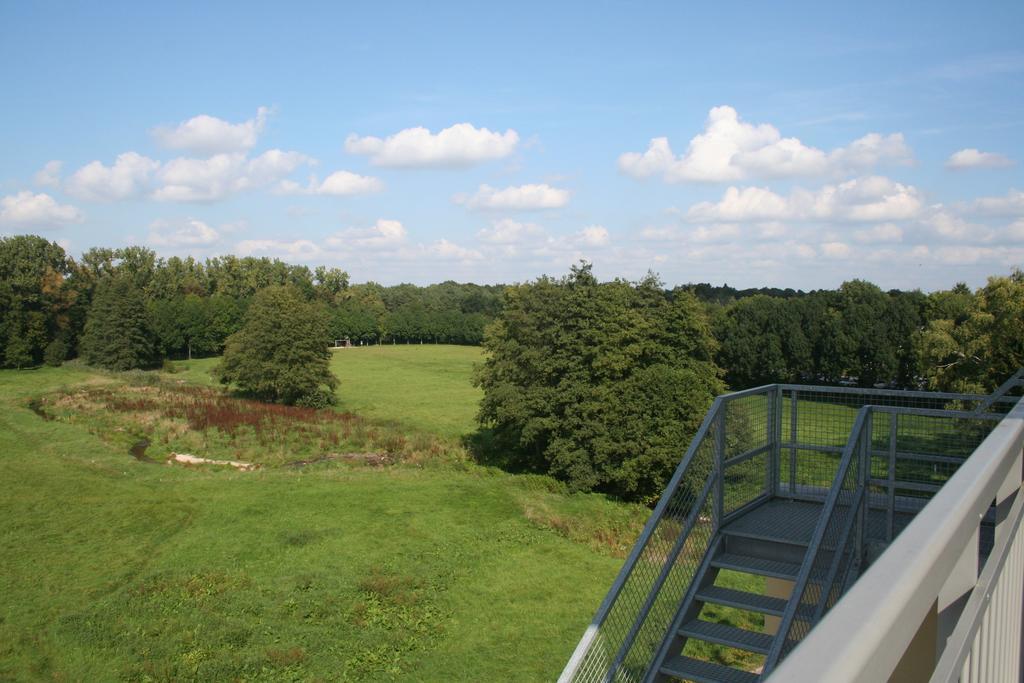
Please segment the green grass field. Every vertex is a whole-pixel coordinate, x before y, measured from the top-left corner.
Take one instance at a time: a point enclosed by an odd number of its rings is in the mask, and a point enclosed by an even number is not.
[[[124,380],[74,367],[0,372],[0,512],[0,680],[427,680],[549,680],[557,675],[614,576],[646,513],[593,495],[566,495],[545,481],[457,463],[376,468],[332,463],[302,468],[268,467],[252,473],[137,462],[125,450],[140,417],[125,412],[124,424],[83,411],[45,422],[26,406],[37,396],[87,397],[108,390],[124,392]],[[472,426],[472,389],[455,387],[469,372],[477,350],[401,348],[337,352],[347,408],[408,425],[431,425],[441,436],[459,435]],[[211,361],[197,361],[185,373],[163,376],[172,383],[202,376]],[[356,388],[390,376],[391,387],[359,395]],[[433,367],[440,369],[436,392],[419,393]],[[160,458],[161,442],[155,442],[149,455]]]
[[[314,414],[271,409],[263,422],[232,423],[264,408],[224,395],[209,374],[218,358],[175,363],[178,373],[103,374],[77,365],[0,373],[0,508],[0,680],[316,680],[533,681],[554,679],[571,652],[647,517],[648,510],[592,495],[569,495],[547,478],[502,473],[470,462],[461,439],[474,431],[479,392],[469,381],[482,352],[470,347],[399,345],[334,351],[331,366],[341,380],[338,409]],[[127,450],[142,437],[152,441],[146,455],[160,462],[171,451],[260,463],[256,472],[170,466],[135,460]],[[810,402],[801,406],[800,441],[816,439],[823,423],[852,424],[856,409]],[[693,642],[687,652],[752,669],[758,658]],[[762,626],[761,615],[708,606],[704,617],[755,630]],[[726,572],[719,581],[737,589],[760,592],[760,579]],[[320,455],[332,453],[383,453],[384,466]],[[211,422],[196,423],[194,413],[209,410]],[[45,420],[29,408],[30,402],[53,419]]]
[[[467,435],[475,429],[475,418],[481,392],[471,384],[473,365],[483,360],[480,347],[415,344],[358,347],[333,351],[331,367],[340,380],[338,392],[340,410],[350,411],[365,417],[396,422],[406,427],[453,438]],[[219,357],[177,363],[186,369],[181,376],[191,382],[208,385],[215,384],[209,372],[219,361]]]

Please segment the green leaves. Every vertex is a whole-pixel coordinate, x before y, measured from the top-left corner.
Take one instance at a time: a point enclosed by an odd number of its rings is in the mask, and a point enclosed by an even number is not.
[[[118,371],[148,367],[155,361],[154,336],[151,318],[141,291],[133,281],[126,277],[106,277],[99,282],[89,311],[80,345],[81,355],[88,364]]]
[[[326,316],[321,306],[310,302],[292,287],[270,287],[259,292],[248,309],[242,329],[227,339],[223,361],[217,371],[222,384],[233,384],[243,391],[264,400],[293,404],[298,402],[319,406],[333,400],[333,392],[339,382],[329,368],[330,352],[327,346],[329,338]]]
[[[716,347],[703,309],[691,294],[677,291],[670,297],[653,277],[636,284],[619,280],[599,284],[586,264],[559,280],[546,277],[507,289],[503,313],[487,332],[484,345],[489,357],[477,373],[476,382],[485,391],[478,420],[495,431],[499,447],[508,448],[513,467],[547,473],[566,481],[573,490],[599,490],[634,499],[647,499],[657,494],[679,461],[714,395],[722,390],[718,369],[711,360]]]
[[[1010,277],[991,277],[986,286],[972,295],[965,286],[959,285],[949,292],[936,292],[930,296],[930,307],[937,315],[917,337],[915,344],[923,370],[931,388],[941,390],[987,393],[998,386],[1024,364],[1024,273],[1017,269]]]

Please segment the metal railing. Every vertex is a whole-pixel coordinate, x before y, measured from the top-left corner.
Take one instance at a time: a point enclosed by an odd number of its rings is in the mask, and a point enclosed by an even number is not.
[[[658,649],[680,603],[720,525],[771,495],[770,469],[777,440],[774,387],[761,387],[716,398],[609,592],[562,673],[559,681],[641,681]]]
[[[1001,418],[1000,414],[973,409],[969,411],[866,405],[859,410],[794,587],[793,595],[783,616],[779,633],[765,661],[764,672],[769,674],[782,659],[789,654],[845,593],[851,578],[865,561],[865,542],[889,543],[909,520],[939,490]]]
[[[802,572],[808,578],[800,592],[811,591],[799,603],[814,603],[810,613],[794,605],[779,650],[765,662],[776,663],[806,635],[809,628],[842,594],[852,570],[860,560],[866,535],[891,541],[906,514],[918,511],[955,471],[985,435],[983,428],[965,432],[926,421],[955,408],[958,418],[980,424],[1005,412],[1015,401],[1004,397],[786,384],[760,387],[716,398],[620,572],[561,675],[559,681],[640,681],[648,670],[690,584],[723,525],[774,496],[825,503],[828,509],[815,532],[820,553],[808,553]],[[853,513],[861,520],[858,529],[846,531]],[[818,587],[826,580],[831,587],[823,594]]]
[[[828,681],[836,683],[930,677],[932,681],[1020,681],[1022,602],[1024,590],[1024,535],[1021,524],[1024,500],[1020,493],[1024,472],[1024,401],[1020,401],[1002,418],[931,499],[794,651],[773,671],[770,681]],[[986,552],[986,525],[992,547]],[[958,424],[970,428],[970,421]]]
[[[834,483],[825,502],[799,573],[794,584],[793,599],[789,600],[772,647],[765,660],[764,671],[768,672],[800,642],[829,608],[842,596],[847,579],[861,562],[867,480],[865,469],[871,444],[871,408],[865,407],[859,411],[849,440],[843,452]]]

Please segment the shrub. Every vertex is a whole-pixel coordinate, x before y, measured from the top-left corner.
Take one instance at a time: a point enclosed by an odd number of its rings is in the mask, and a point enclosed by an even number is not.
[[[60,339],[53,339],[47,346],[44,352],[44,361],[47,365],[57,367],[61,366],[67,357],[68,349],[64,341]]]

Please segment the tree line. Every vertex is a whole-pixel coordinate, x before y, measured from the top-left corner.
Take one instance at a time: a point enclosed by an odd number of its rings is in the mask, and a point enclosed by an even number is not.
[[[333,402],[337,381],[330,371],[327,344],[342,337],[360,343],[416,341],[483,344],[487,355],[474,380],[482,390],[479,441],[507,467],[551,474],[578,490],[599,490],[630,499],[648,500],[664,486],[715,394],[778,381],[989,392],[1024,363],[1024,272],[994,277],[975,291],[962,284],[929,294],[883,289],[862,280],[847,281],[834,291],[743,290],[695,284],[667,289],[653,274],[639,281],[599,282],[585,262],[564,276],[500,287],[447,282],[433,286],[353,284],[340,268],[309,268],[264,258],[162,259],[146,248],[90,249],[76,262],[57,244],[35,236],[0,238],[0,360],[5,367],[22,368],[78,356],[90,364],[120,370],[150,366],[162,358],[225,353],[218,370],[221,381],[260,399],[323,407]]]
[[[1024,274],[1018,269],[1009,276],[991,277],[985,286],[973,291],[963,284],[925,295],[919,291],[885,291],[867,281],[855,280],[844,283],[836,290],[823,290],[780,297],[757,294],[722,305],[712,304],[708,307],[719,348],[715,358],[731,388],[738,389],[778,382],[825,384],[854,384],[859,386],[988,393],[1024,364]]]
[[[1024,364],[1024,273],[992,278],[975,292],[962,285],[935,293],[884,291],[870,283],[854,279],[833,291],[787,292],[781,297],[753,291],[735,300],[716,288],[688,286],[667,290],[652,275],[638,282],[598,282],[585,263],[561,279],[543,278],[506,289],[504,309],[485,337],[486,358],[474,379],[483,392],[478,449],[508,468],[549,474],[567,482],[571,489],[603,491],[627,499],[652,501],[674,471],[716,393],[776,382],[847,384],[989,392]]]
[[[145,354],[136,349],[134,367],[164,359],[222,354],[227,338],[240,330],[248,308],[258,292],[271,287],[291,287],[304,301],[313,302],[326,318],[325,344],[346,338],[354,344],[428,342],[463,344],[481,344],[484,329],[500,309],[501,287],[449,282],[423,287],[407,284],[388,287],[373,283],[351,285],[346,271],[322,266],[313,269],[268,258],[221,256],[199,261],[189,257],[160,258],[148,247],[91,248],[75,260],[59,245],[34,235],[0,237],[0,367],[21,368],[47,363],[58,364],[65,359],[97,351],[102,319],[141,302],[145,310],[139,321]],[[93,311],[98,293],[110,289],[104,308]],[[92,312],[95,319],[90,337],[88,320]]]

